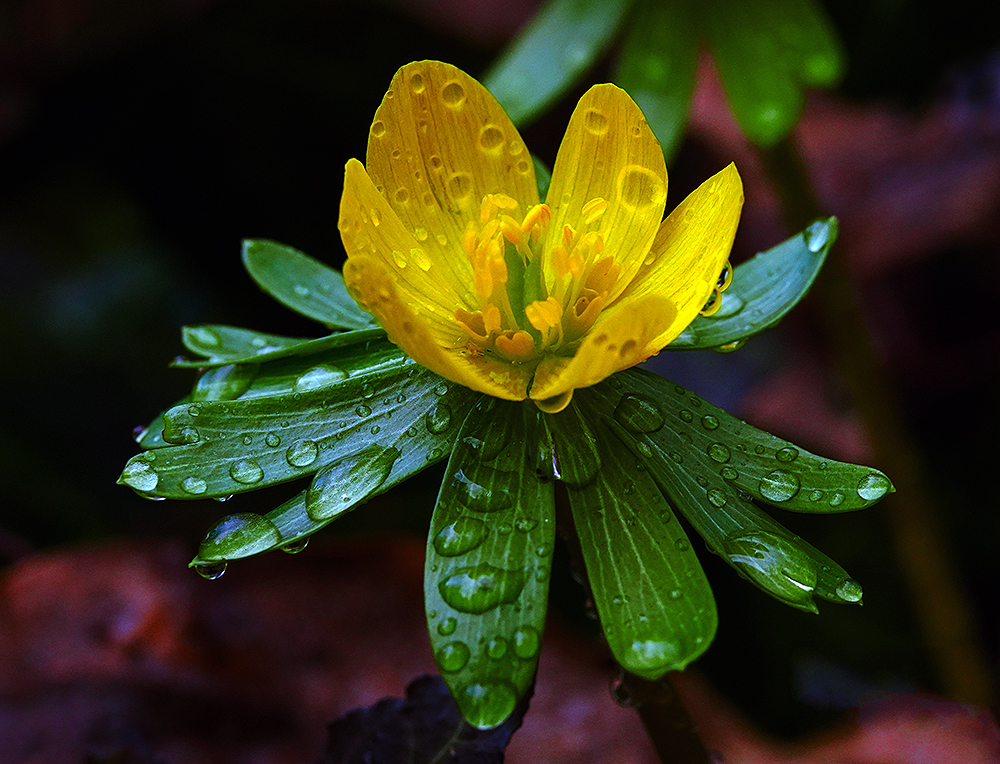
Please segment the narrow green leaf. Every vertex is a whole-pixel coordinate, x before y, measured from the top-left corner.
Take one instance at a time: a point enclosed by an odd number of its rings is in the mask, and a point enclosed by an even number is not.
[[[740,346],[750,337],[776,325],[808,292],[837,236],[838,226],[835,216],[815,222],[799,234],[737,266],[729,289],[724,293],[722,307],[711,317],[698,316],[666,349],[671,350],[686,350],[703,349],[732,350]]]
[[[419,451],[421,460],[441,458],[439,436],[457,425],[447,392],[460,404],[467,391],[444,381],[408,360],[353,376],[349,376],[324,386],[299,391],[227,401],[197,401],[172,408],[163,415],[163,440],[176,445],[141,453],[130,460],[120,480],[144,495],[183,499],[225,496],[283,482],[310,474],[376,443],[404,451]]]
[[[883,473],[873,468],[826,459],[745,423],[680,386],[644,370],[630,369],[613,377],[621,386],[613,417],[620,425],[633,432],[643,432],[667,454],[678,454],[672,460],[695,481],[709,473],[720,476],[729,484],[763,502],[791,511],[814,513],[836,513],[869,507],[895,488]],[[651,418],[651,411],[658,412],[659,428],[644,430],[639,417]]]
[[[203,368],[241,363],[260,363],[287,357],[305,355],[321,351],[384,338],[386,333],[379,327],[333,334],[315,339],[295,338],[269,334],[231,326],[211,324],[182,327],[182,340],[189,350],[205,358],[196,360],[178,359],[171,366],[185,368]]]
[[[613,80],[627,91],[640,107],[660,143],[668,162],[673,158],[683,137],[694,89],[699,37],[695,12],[688,0],[673,0],[669,2],[647,2],[638,4],[630,19],[629,27],[622,46],[621,56]]]
[[[538,413],[533,405],[483,397],[466,418],[446,471],[429,531],[425,568],[425,604],[434,658],[464,717],[477,728],[492,728],[504,722],[533,684],[544,627],[555,523],[553,483],[536,472],[539,436]]]
[[[578,390],[568,410],[551,417],[559,465],[583,462],[590,448],[574,454],[581,442],[592,439],[599,456],[599,467],[589,482],[566,486],[596,609],[611,651],[623,668],[647,679],[655,679],[669,671],[680,670],[703,653],[713,639],[717,624],[717,613],[709,584],[684,532],[653,479],[601,419],[599,398],[592,389]],[[590,433],[582,433],[574,420],[565,420],[570,409],[579,409],[579,418],[592,422]]]
[[[375,322],[374,318],[359,307],[347,291],[340,273],[317,260],[289,246],[268,240],[244,240],[243,245],[243,263],[248,273],[264,291],[289,308],[330,328],[360,329],[371,328]]]
[[[827,88],[837,85],[842,77],[846,66],[845,54],[837,33],[822,4],[813,0],[770,0],[781,4],[780,12],[775,13],[776,20],[774,32],[784,53],[787,68],[794,73],[805,86]]]
[[[480,81],[496,96],[516,125],[528,122],[566,92],[595,63],[595,59],[608,47],[633,0],[549,0],[493,64]]]

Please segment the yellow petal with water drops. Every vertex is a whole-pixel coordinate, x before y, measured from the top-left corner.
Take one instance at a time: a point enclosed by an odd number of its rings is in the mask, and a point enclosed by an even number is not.
[[[572,115],[557,156],[546,201],[553,212],[546,242],[546,250],[558,244],[568,224],[581,235],[586,231],[597,231],[603,238],[603,256],[611,256],[621,272],[617,287],[607,296],[612,300],[640,266],[662,220],[666,197],[667,175],[661,148],[639,108],[623,90],[611,84],[595,85],[583,95]]]
[[[661,224],[649,253],[637,274],[627,288],[614,303],[604,310],[608,313],[633,311],[633,304],[651,294],[656,294],[668,299],[676,308],[675,321],[655,338],[654,343],[659,350],[678,336],[696,317],[710,297],[730,254],[743,202],[742,182],[735,166],[730,164],[691,193]]]
[[[430,254],[440,277],[462,284],[472,284],[472,268],[460,244],[468,221],[478,219],[484,196],[500,192],[521,204],[520,215],[539,202],[532,158],[503,108],[481,84],[454,66],[436,61],[424,61],[407,64],[397,71],[376,114],[370,131],[366,164],[369,175],[406,227]]]
[[[546,358],[538,365],[529,393],[544,410],[553,412],[565,407],[573,390],[598,383],[612,374],[640,363],[658,350],[653,343],[656,337],[675,321],[676,311],[673,303],[659,295],[649,294],[632,302],[629,312],[603,313],[571,358],[552,356]]]
[[[434,372],[454,382],[489,395],[510,400],[525,399],[530,376],[515,366],[467,349],[469,337],[460,329],[450,333],[442,331],[443,323],[431,324],[423,312],[419,314],[401,295],[393,278],[384,268],[382,262],[373,256],[357,255],[346,261],[343,271],[346,285],[352,295],[364,309],[372,313],[386,331],[390,339],[415,361]]]
[[[410,307],[420,310],[421,320],[430,324],[435,334],[447,336],[460,330],[454,318],[455,307],[463,304],[462,295],[465,291],[436,271],[425,248],[404,225],[383,196],[379,194],[364,168],[357,159],[348,160],[345,170],[344,188],[340,208],[339,227],[349,262],[353,257],[364,256],[377,260],[385,271],[394,274],[397,291]]]

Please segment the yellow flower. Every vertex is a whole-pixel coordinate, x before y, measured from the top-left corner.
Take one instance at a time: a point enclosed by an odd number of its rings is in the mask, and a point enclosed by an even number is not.
[[[406,65],[396,73],[370,128],[366,167],[354,158],[347,163],[339,226],[348,257],[343,271],[349,291],[411,358],[445,378],[496,397],[513,400],[533,399],[543,411],[562,411],[577,388],[593,385],[615,372],[636,365],[672,342],[725,285],[728,257],[742,205],[742,184],[732,164],[700,186],[664,221],[667,175],[661,149],[638,107],[623,90],[609,84],[592,87],[576,106],[558,153],[545,203],[540,203],[531,156],[502,107],[484,87],[454,66],[427,60]]]

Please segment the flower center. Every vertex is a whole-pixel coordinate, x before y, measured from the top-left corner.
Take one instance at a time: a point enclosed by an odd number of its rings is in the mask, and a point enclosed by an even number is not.
[[[546,354],[572,354],[576,346],[593,324],[618,280],[619,270],[611,257],[602,257],[605,235],[596,228],[608,205],[604,199],[596,198],[585,203],[576,229],[566,224],[558,237],[550,236],[552,213],[546,203],[533,206],[519,219],[517,202],[504,194],[489,194],[481,202],[479,222],[470,221],[461,242],[473,268],[474,290],[479,309],[456,308],[453,314],[470,339],[465,351],[473,355],[494,354],[512,363],[536,363]]]

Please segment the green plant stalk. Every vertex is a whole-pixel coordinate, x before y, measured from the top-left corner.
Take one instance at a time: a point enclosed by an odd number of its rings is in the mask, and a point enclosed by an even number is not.
[[[871,440],[876,463],[891,477],[898,491],[883,502],[901,571],[910,591],[913,607],[943,693],[957,700],[991,707],[995,702],[995,681],[978,639],[975,621],[923,478],[925,468],[904,423],[890,385],[874,349],[844,258],[831,256],[812,289],[829,348]],[[781,200],[786,224],[795,231],[822,215],[800,153],[788,137],[769,150],[760,150],[765,166]]]

